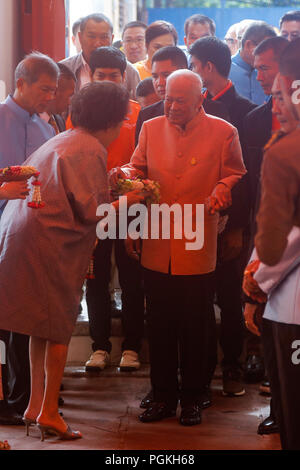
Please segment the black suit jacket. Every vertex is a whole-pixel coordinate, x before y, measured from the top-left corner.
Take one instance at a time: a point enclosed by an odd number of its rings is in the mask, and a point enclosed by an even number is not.
[[[251,210],[251,195],[249,185],[249,178],[247,173],[232,190],[232,205],[226,212],[229,217],[226,227],[225,232],[227,232],[233,229],[249,227]],[[248,171],[245,154],[244,119],[248,113],[257,108],[257,105],[238,94],[234,86],[231,86],[217,101],[225,106],[229,115],[229,121],[238,131],[244,159],[245,165]]]
[[[263,158],[263,149],[271,137],[272,131],[272,98],[267,103],[258,107],[247,115],[244,120],[245,152],[245,162],[247,167],[251,193],[253,204],[253,208],[255,207],[260,177],[261,166]]]
[[[139,114],[136,126],[136,146],[138,143],[139,135],[144,122],[157,117],[164,115],[164,101],[160,101],[141,110]],[[223,119],[229,121],[229,116],[225,106],[220,103],[211,100],[205,99],[203,103],[203,107],[206,113]]]

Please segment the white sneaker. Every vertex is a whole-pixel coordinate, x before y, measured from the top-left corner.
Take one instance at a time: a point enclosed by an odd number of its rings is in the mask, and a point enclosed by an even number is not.
[[[97,350],[92,354],[90,358],[86,363],[85,365],[86,371],[94,372],[98,372],[104,369],[109,363],[109,355],[107,351],[101,350]]]
[[[130,371],[137,370],[139,369],[141,364],[140,363],[138,354],[134,351],[130,350],[125,350],[122,355],[122,357],[120,363],[120,371]]]

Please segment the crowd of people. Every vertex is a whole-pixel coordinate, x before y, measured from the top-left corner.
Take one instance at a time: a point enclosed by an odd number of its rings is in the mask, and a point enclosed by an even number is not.
[[[38,51],[27,55],[15,69],[15,91],[0,106],[0,168],[24,164],[39,169],[44,205],[34,211],[26,203],[30,185],[23,181],[4,182],[0,187],[1,211],[0,234],[0,339],[6,346],[6,364],[1,365],[3,397],[0,401],[0,426],[25,424],[28,434],[31,426],[40,428],[42,440],[51,432],[66,440],[82,438],[80,432],[71,430],[59,412],[60,393],[69,344],[78,315],[87,269],[93,258],[93,272],[86,281],[86,295],[93,352],[86,362],[86,371],[100,371],[109,365],[111,349],[112,281],[112,259],[116,263],[122,295],[122,322],[124,338],[119,370],[139,370],[142,339],[147,335],[150,361],[149,393],[142,399],[140,419],[144,424],[174,416],[180,402],[180,424],[186,426],[201,424],[202,410],[212,405],[211,384],[218,361],[218,340],[222,351],[223,395],[235,398],[245,394],[245,381],[262,382],[261,388],[271,395],[270,415],[258,426],[259,434],[279,432],[283,449],[300,449],[299,427],[300,403],[297,397],[300,381],[300,365],[294,353],[300,339],[299,278],[299,211],[300,166],[298,162],[300,109],[297,88],[300,78],[300,10],[285,13],[277,28],[263,21],[247,20],[230,27],[223,40],[218,38],[214,21],[198,13],[185,21],[185,45],[179,47],[176,27],[163,20],[147,25],[137,20],[124,26],[121,42],[115,43],[112,22],[99,12],[80,19],[73,25],[73,39],[77,54],[58,63]],[[96,239],[97,209],[100,204],[109,204],[118,212],[123,210],[119,199],[113,198],[120,179],[154,180],[160,184],[160,205],[204,205],[204,237],[202,249],[186,250],[187,237],[175,237],[175,220],[171,218],[171,235],[144,239]],[[144,201],[146,195],[139,189],[126,193],[128,206]],[[220,309],[220,329],[217,335],[215,304]]]

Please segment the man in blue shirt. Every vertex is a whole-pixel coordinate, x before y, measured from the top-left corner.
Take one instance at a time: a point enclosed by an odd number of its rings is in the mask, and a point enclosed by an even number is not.
[[[22,165],[27,158],[36,150],[48,140],[55,135],[54,129],[39,117],[38,113],[45,111],[50,101],[54,99],[57,83],[57,78],[59,70],[56,64],[49,57],[34,53],[24,59],[17,67],[15,73],[16,88],[14,94],[8,96],[4,102],[0,104],[0,168],[9,166]],[[1,215],[2,214],[5,204],[4,200],[0,204]]]
[[[37,115],[46,110],[49,104],[55,97],[59,69],[55,62],[47,56],[39,53],[31,53],[16,67],[15,78],[16,87],[15,92],[0,104],[0,168],[17,165],[22,165],[27,158],[44,143],[55,135],[55,130]],[[29,337],[8,332],[0,331],[0,339],[6,344],[6,353],[7,365],[2,365],[2,380],[4,400],[0,401],[0,424],[22,424],[21,417],[27,407],[30,390],[29,355],[28,350]],[[0,201],[0,217],[4,209],[6,201]]]
[[[267,38],[272,37],[276,37],[276,33],[273,27],[262,21],[253,21],[249,27],[246,30],[242,38],[242,43],[241,48],[232,58],[232,64],[229,77],[233,83],[238,93],[256,104],[261,105],[269,99],[265,94],[260,84],[257,80],[257,72],[254,67],[254,56],[253,52],[257,45]]]

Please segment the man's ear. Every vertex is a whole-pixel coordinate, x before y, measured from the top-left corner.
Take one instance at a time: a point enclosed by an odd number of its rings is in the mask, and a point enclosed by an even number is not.
[[[16,83],[16,89],[18,89],[18,91],[22,91],[23,87],[24,87],[25,81],[23,78],[19,78]]]
[[[125,71],[122,78],[122,83],[124,84],[126,80],[127,75],[126,70]]]
[[[82,37],[82,32],[80,31],[78,31],[78,36],[81,47],[82,45],[81,39]]]
[[[185,35],[184,37],[184,42],[187,47],[187,39]]]
[[[215,67],[213,63],[209,61],[206,63],[207,70],[210,72],[211,72],[213,71]]]
[[[255,46],[252,40],[248,39],[248,41],[247,39],[244,45],[244,48],[243,48],[247,53],[251,55],[255,47]]]

